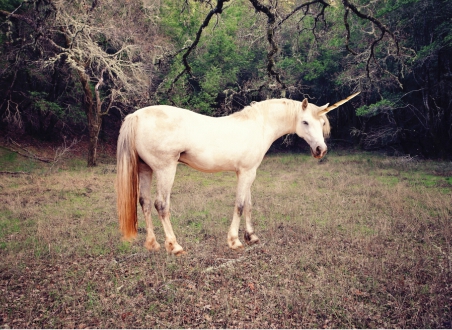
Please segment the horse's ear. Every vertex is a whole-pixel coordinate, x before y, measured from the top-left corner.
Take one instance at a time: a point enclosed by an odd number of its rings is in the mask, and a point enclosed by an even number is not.
[[[302,102],[302,110],[306,110],[306,109],[308,105],[308,101],[306,97]]]

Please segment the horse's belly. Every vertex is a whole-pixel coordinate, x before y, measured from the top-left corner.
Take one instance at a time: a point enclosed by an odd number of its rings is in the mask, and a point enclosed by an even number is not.
[[[223,171],[237,171],[237,165],[235,162],[224,157],[217,157],[210,155],[204,155],[200,154],[196,155],[191,154],[188,152],[184,152],[180,154],[179,162],[183,163],[195,169],[203,172],[207,172],[211,173]]]

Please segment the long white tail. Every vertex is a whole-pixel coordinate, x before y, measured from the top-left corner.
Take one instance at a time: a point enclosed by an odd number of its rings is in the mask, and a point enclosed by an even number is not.
[[[116,180],[117,202],[117,207],[119,218],[120,229],[125,240],[130,240],[136,237],[137,233],[137,206],[138,184],[138,156],[135,147],[135,129],[137,117],[133,115],[128,115],[122,125],[120,131],[117,144],[117,176]]]

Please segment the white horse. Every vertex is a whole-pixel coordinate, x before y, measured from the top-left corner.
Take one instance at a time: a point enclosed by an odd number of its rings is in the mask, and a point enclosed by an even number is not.
[[[165,245],[167,252],[176,255],[185,253],[183,249],[177,242],[170,221],[170,195],[178,162],[204,172],[235,171],[238,179],[235,205],[232,222],[227,237],[228,246],[233,249],[244,248],[238,237],[241,215],[245,215],[245,229],[244,238],[248,244],[258,243],[259,239],[254,232],[251,220],[251,195],[250,188],[256,176],[256,171],[269,148],[274,141],[285,134],[295,133],[307,141],[315,158],[322,158],[328,150],[323,138],[329,134],[330,128],[326,113],[351,99],[357,93],[331,106],[325,105],[320,107],[309,103],[306,98],[302,102],[286,99],[275,99],[253,103],[241,111],[225,117],[209,117],[184,109],[168,106],[152,106],[141,109],[126,117],[119,134],[117,149],[117,203],[120,227],[125,239],[129,240],[137,236],[137,200],[139,191],[139,201],[145,217],[147,232],[145,247],[151,251],[158,251],[161,245],[156,241],[151,218],[152,205],[150,197],[152,174],[157,180],[157,195],[154,204],[162,223],[166,238]]]

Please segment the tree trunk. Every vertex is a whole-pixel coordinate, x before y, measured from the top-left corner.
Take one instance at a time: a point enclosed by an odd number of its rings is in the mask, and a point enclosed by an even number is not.
[[[84,92],[84,104],[85,112],[87,116],[88,129],[89,133],[89,140],[88,153],[87,166],[92,167],[97,166],[97,151],[98,139],[102,122],[101,115],[93,100],[94,96],[89,84],[89,77],[83,72],[79,72],[80,81]]]
[[[89,138],[88,155],[87,166],[92,167],[97,166],[97,152],[98,138],[100,130],[101,124],[101,119],[99,116],[98,123],[99,124],[90,125],[89,130],[89,134],[90,140]]]

